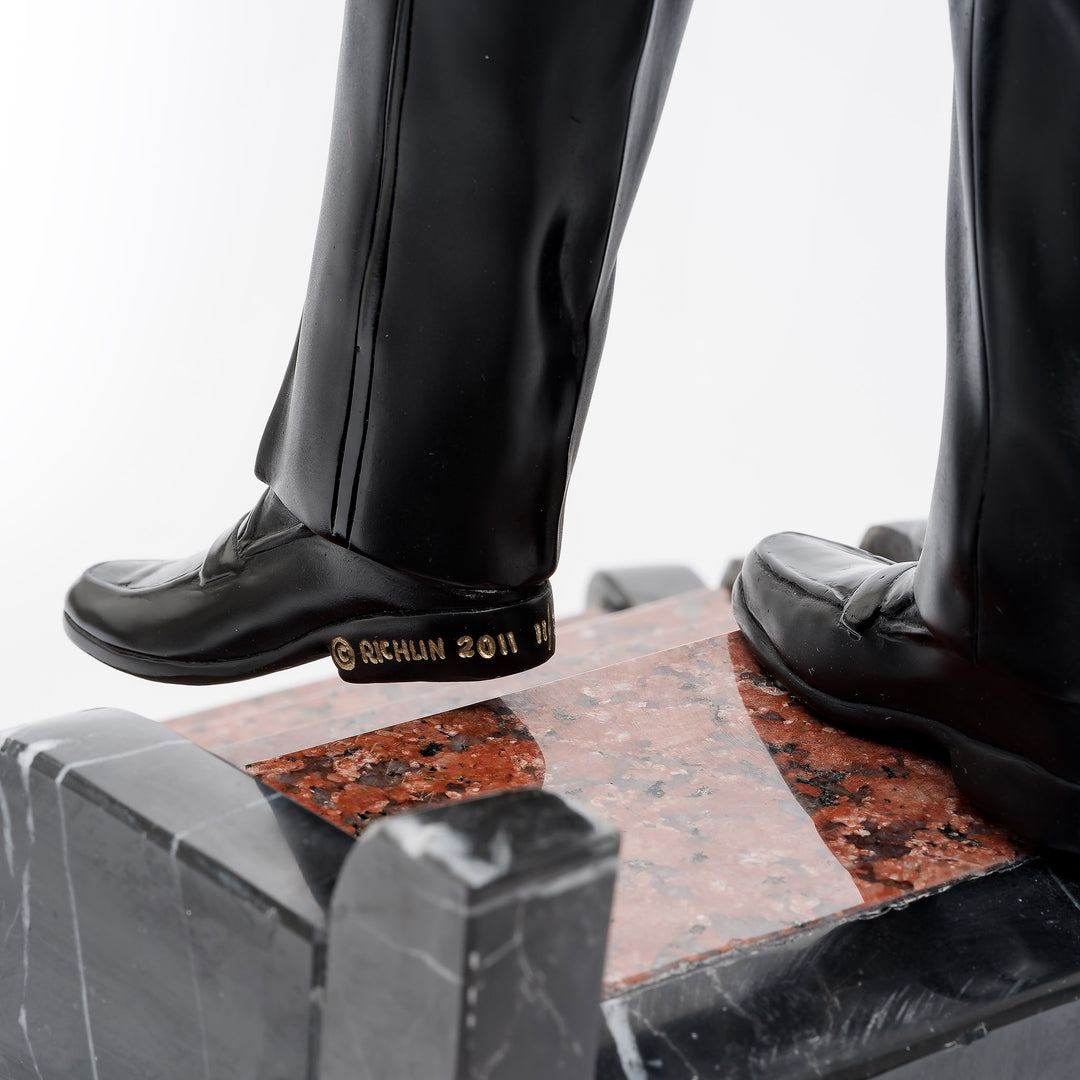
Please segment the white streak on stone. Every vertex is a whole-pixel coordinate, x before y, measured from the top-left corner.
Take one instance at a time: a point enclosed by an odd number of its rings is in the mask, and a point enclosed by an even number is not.
[[[24,974],[19,1016],[19,1022],[36,1075],[43,1080],[30,1037],[25,1005],[29,979],[29,952],[31,917],[30,900],[30,876],[32,852],[35,832],[30,782],[31,768],[38,753],[53,749],[61,744],[62,740],[50,739],[27,744],[15,759],[20,773],[26,799],[27,849],[26,859],[23,870],[20,908],[22,919],[23,937],[23,960]]]
[[[12,829],[9,804],[2,786],[0,784],[0,816],[2,816],[3,841],[6,861],[10,875],[14,878],[15,874],[14,867],[14,855]]]
[[[504,875],[511,866],[513,853],[509,838],[503,830],[498,831],[492,840],[489,859],[480,857],[473,851],[471,841],[459,830],[442,822],[426,823],[410,817],[398,817],[393,821],[392,836],[405,853],[416,860],[429,854],[437,856],[439,861],[459,872],[468,885],[474,888],[481,888]]]
[[[416,959],[440,977],[453,985],[460,985],[462,981],[461,974],[448,968],[429,953],[419,948],[405,945],[390,938],[379,929],[372,920],[357,914],[357,921],[375,938],[393,951]]]
[[[149,752],[169,747],[184,745],[188,746],[192,745],[189,740],[183,738],[166,740],[111,754],[76,761],[64,766],[57,777],[57,784],[61,783],[64,776],[72,769],[85,767],[140,756]]]
[[[674,1042],[652,1024],[647,1017],[635,1013],[636,1018],[645,1026],[652,1035],[665,1043],[674,1055],[680,1059],[690,1075],[689,1080],[700,1080],[699,1074],[688,1059]]]
[[[264,795],[206,819],[174,835],[170,844],[170,855],[174,860],[173,864],[177,887],[196,1008],[204,1067],[204,1074],[207,1080],[213,1080],[209,1057],[205,1016],[195,957],[194,944],[188,919],[189,913],[184,903],[179,861],[175,858],[181,842],[192,834],[228,818],[258,806],[265,805],[284,796],[279,791],[268,795]]]
[[[29,838],[32,843],[34,837],[33,815],[29,797],[29,781],[32,765],[38,754],[52,750],[61,745],[64,740],[54,739],[46,739],[27,744],[16,756],[16,762],[20,772],[24,788],[27,793],[27,818]]]
[[[474,904],[462,904],[448,898],[425,892],[413,893],[433,906],[464,916],[481,915],[509,905],[536,899],[547,899],[578,888],[584,887],[616,874],[618,869],[618,857],[612,855],[553,876],[521,882],[511,891],[499,894]]]
[[[602,1002],[601,1008],[609,1031],[612,1037],[626,1080],[648,1080],[648,1076],[640,1050],[631,1026],[628,1008],[625,1002],[619,999],[610,999]]]
[[[564,1018],[546,991],[545,980],[542,974],[537,973],[530,964],[524,944],[525,934],[524,930],[525,904],[521,903],[518,908],[515,918],[516,922],[515,935],[522,943],[516,954],[519,966],[526,979],[520,984],[522,993],[532,998],[534,994],[555,1024],[564,1042],[577,1058],[583,1057],[583,1051],[579,1042],[573,1038]]]
[[[20,1007],[18,1019],[19,1026],[23,1033],[34,1070],[39,1080],[45,1080],[41,1072],[31,1042],[29,1034],[25,1006],[24,1002]]]
[[[74,886],[70,868],[66,824],[62,797],[63,793],[62,780],[70,766],[66,766],[57,776],[56,787],[58,801],[62,856],[67,882],[72,915],[75,950],[80,984],[83,1014],[88,1044],[89,1060],[93,1080],[99,1080],[97,1065],[97,1057],[93,1039],[86,979]]]
[[[180,913],[192,981],[204,1068],[205,1080],[214,1080],[210,1067],[204,1009],[195,958],[195,954],[188,911],[184,902],[180,863],[174,859],[172,863],[176,882]],[[175,853],[176,838],[172,849]]]
[[[12,933],[16,925],[21,923],[22,919],[22,910],[23,906],[21,900],[14,913],[8,928],[4,936],[4,946],[6,947]]]
[[[520,929],[516,929],[513,936],[482,959],[477,967],[486,971],[497,964],[516,948],[523,944]]]
[[[273,792],[272,794],[264,795],[204,820],[174,835],[170,845],[170,854],[175,856],[181,842],[196,832],[241,813],[261,805],[266,805],[285,797],[282,792]]]

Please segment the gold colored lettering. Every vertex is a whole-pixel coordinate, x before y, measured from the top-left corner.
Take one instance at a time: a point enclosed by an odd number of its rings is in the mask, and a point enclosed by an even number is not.
[[[518,649],[514,635],[511,631],[507,631],[507,638],[510,647],[510,651],[515,654],[518,652]]]
[[[541,625],[538,621],[534,625],[534,631],[536,639],[537,644],[541,644],[543,640]]]
[[[349,642],[344,638],[339,636],[334,638],[331,643],[330,648],[335,663],[342,671],[350,671],[354,669],[356,661],[355,653]]]
[[[400,642],[396,641],[393,642],[393,650],[395,662],[400,660],[409,661],[410,658],[406,642],[404,640]]]
[[[445,660],[445,651],[443,638],[439,637],[436,642],[429,638],[427,644],[431,659],[433,660],[437,658],[441,660]]]
[[[489,635],[482,635],[476,642],[476,648],[481,657],[485,659],[490,659],[494,657],[496,650],[496,641]]]
[[[473,639],[469,636],[463,636],[457,639],[458,651],[459,658],[470,658],[474,656],[473,645]]]
[[[418,652],[415,643],[410,639],[408,644],[412,661],[417,661],[426,660],[427,658],[422,640],[420,643],[420,652]]]
[[[505,636],[501,633],[497,635],[498,643],[501,655],[505,656],[508,655],[508,650]]]
[[[393,661],[394,657],[392,652],[390,650],[390,642],[387,640],[381,640],[377,642],[378,649],[381,655],[386,661]]]
[[[359,650],[363,664],[378,664],[380,661],[370,641],[364,639],[359,642]]]

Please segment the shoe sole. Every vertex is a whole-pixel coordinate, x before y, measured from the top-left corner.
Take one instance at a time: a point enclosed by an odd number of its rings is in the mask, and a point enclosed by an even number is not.
[[[550,586],[546,584],[526,600],[484,608],[396,615],[369,616],[328,624],[273,649],[243,656],[218,659],[161,657],[116,647],[86,632],[65,613],[64,626],[69,639],[94,658],[124,672],[155,681],[189,685],[208,685],[251,678],[292,667],[330,655],[342,680],[353,683],[478,681],[513,674],[539,666],[551,657],[556,646]]]
[[[952,776],[959,790],[976,806],[1024,836],[1061,850],[1080,854],[1080,787],[1023,757],[962,734],[941,721],[911,713],[843,700],[817,690],[790,670],[775,649],[769,637],[745,604],[739,580],[732,589],[732,606],[741,629],[763,667],[784,684],[785,688],[823,717],[874,733],[900,730],[928,737],[947,752]]]

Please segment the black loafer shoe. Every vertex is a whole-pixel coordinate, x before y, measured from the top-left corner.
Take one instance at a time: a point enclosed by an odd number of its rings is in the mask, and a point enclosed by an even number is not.
[[[89,568],[69,592],[65,607],[65,630],[79,647],[110,666],[148,679],[189,684],[208,684],[248,678],[331,655],[342,678],[352,682],[452,681],[490,678],[526,670],[547,660],[555,647],[549,583],[518,589],[477,590],[393,570],[311,532],[268,489],[255,508],[200,556],[176,561],[111,561]]]
[[[808,536],[786,533],[767,538],[748,556],[733,592],[733,607],[740,626],[763,665],[822,716],[865,729],[914,732],[933,739],[947,750],[957,787],[977,805],[1025,835],[1056,847],[1080,853],[1080,701],[1044,693],[1004,670],[976,663],[936,637],[921,619],[913,589],[916,563],[893,563],[862,551]]]

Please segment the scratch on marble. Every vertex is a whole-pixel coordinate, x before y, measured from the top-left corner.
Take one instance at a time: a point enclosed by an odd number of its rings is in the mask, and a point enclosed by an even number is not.
[[[699,1074],[692,1064],[675,1043],[649,1021],[647,1017],[634,1013],[635,1018],[639,1020],[648,1031],[662,1042],[679,1058],[690,1074],[689,1080],[700,1080]]]
[[[583,1057],[583,1050],[579,1042],[573,1038],[564,1018],[547,993],[543,976],[535,971],[529,961],[526,950],[523,946],[517,950],[518,962],[525,979],[522,985],[522,991],[526,996],[530,996],[530,988],[534,989],[536,997],[554,1022],[564,1042],[578,1058]],[[525,937],[524,929],[525,905],[523,901],[518,907],[515,918],[516,923],[514,936],[524,943]]]
[[[1080,910],[1080,900],[1069,890],[1056,872],[1048,866],[1047,870],[1049,874],[1066,895],[1067,899],[1071,902],[1073,906]]]
[[[626,1080],[648,1080],[648,1074],[635,1036],[631,1026],[628,1006],[623,999],[609,999],[602,1002],[601,1008],[623,1070]]]

